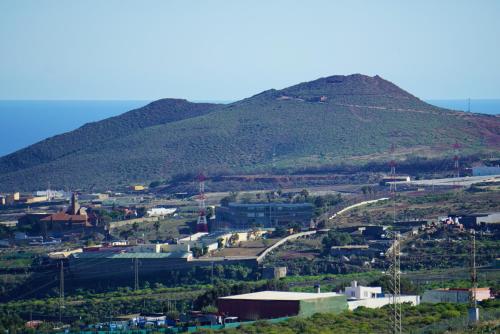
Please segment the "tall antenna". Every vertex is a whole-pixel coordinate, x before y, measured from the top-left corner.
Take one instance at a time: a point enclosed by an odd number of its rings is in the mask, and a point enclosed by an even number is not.
[[[62,311],[64,308],[64,263],[62,259],[60,262],[60,277],[59,296],[59,322],[62,322]]]
[[[196,230],[198,232],[208,232],[208,225],[206,217],[205,190],[205,182],[206,178],[204,174],[200,173],[198,177],[199,187],[198,204],[199,208],[198,215]]]
[[[390,283],[390,313],[391,325],[390,332],[394,334],[402,334],[402,310],[400,298],[401,293],[400,284],[400,277],[401,273],[400,268],[400,236],[399,232],[393,232],[393,242],[390,251],[390,264],[388,272]]]
[[[476,245],[475,230],[471,230],[471,249],[470,266],[470,270],[471,286],[470,295],[469,302],[470,300],[469,317],[469,322],[475,322],[479,321],[479,310],[477,306],[477,296],[476,296],[478,285],[477,281],[476,258]]]

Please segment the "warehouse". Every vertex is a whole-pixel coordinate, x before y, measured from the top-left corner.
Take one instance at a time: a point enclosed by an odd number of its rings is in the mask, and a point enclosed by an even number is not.
[[[323,312],[336,313],[340,313],[348,308],[346,296],[338,293],[311,293],[295,292],[273,291],[263,291],[259,292],[218,298],[218,308],[219,312],[227,316],[234,316],[239,318],[239,320],[249,320],[268,319],[293,316],[309,316],[313,314]]]

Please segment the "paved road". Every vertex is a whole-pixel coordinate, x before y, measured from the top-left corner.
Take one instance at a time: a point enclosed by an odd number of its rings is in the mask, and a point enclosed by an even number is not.
[[[491,176],[474,176],[455,178],[430,179],[426,180],[413,180],[409,182],[409,184],[418,185],[427,185],[448,186],[452,186],[456,185],[463,186],[469,186],[476,183],[487,182],[500,182],[500,175],[493,175]]]

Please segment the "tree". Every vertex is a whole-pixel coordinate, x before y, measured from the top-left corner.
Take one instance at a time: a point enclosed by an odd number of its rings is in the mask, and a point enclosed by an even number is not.
[[[217,239],[218,249],[220,249],[224,248],[224,240],[223,238],[219,238]]]
[[[309,191],[306,189],[302,189],[300,193],[300,195],[305,199],[303,200],[307,200],[307,199],[309,196]]]
[[[271,235],[278,237],[283,237],[289,234],[286,228],[282,226],[278,226]]]
[[[159,181],[154,181],[149,184],[149,188],[154,188],[159,186],[160,184],[161,186],[161,182]]]
[[[130,237],[131,233],[131,231],[129,230],[122,230],[124,231],[120,231],[119,234],[120,237],[126,240]]]
[[[232,234],[229,240],[229,242],[231,245],[235,245],[238,242],[239,238],[239,234],[237,233],[233,233],[235,234]]]
[[[327,235],[323,238],[322,242],[324,249],[324,253],[328,253],[330,250],[332,246],[343,246],[351,243],[352,242],[352,238],[349,233],[334,231],[336,230],[330,230]]]
[[[139,224],[136,222],[135,221],[132,225],[132,230],[135,232],[137,232],[139,228]]]
[[[317,196],[314,200],[314,205],[318,208],[322,208],[326,205],[326,201],[324,197],[320,196]]]
[[[154,228],[156,232],[156,239],[159,240],[159,232],[161,225],[160,221],[158,220],[154,222]]]

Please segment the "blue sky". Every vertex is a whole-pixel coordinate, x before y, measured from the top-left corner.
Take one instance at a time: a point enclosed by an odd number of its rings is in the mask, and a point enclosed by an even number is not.
[[[500,98],[500,1],[421,0],[417,1],[230,1],[166,1],[88,0],[84,1],[0,0],[0,99],[155,99],[163,97],[180,97],[195,100],[236,100],[270,88],[282,88],[296,83],[334,74],[362,73],[369,75],[379,74],[421,98]]]

